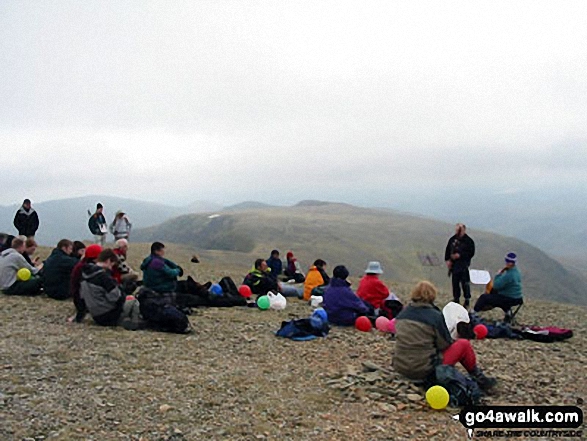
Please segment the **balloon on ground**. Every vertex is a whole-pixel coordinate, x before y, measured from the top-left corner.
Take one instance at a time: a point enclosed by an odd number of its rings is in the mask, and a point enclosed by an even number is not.
[[[450,398],[448,391],[444,387],[436,385],[429,388],[426,393],[426,399],[431,408],[438,410],[444,409],[448,405]]]
[[[361,316],[356,319],[355,324],[356,329],[363,332],[368,332],[372,329],[372,325],[370,320],[365,316]]]

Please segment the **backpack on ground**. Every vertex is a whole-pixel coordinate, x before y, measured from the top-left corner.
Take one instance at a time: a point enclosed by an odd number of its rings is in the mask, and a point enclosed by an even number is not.
[[[229,294],[239,296],[238,288],[234,282],[231,278],[231,277],[226,276],[228,277],[224,277],[220,280],[219,284],[225,294]]]
[[[435,371],[435,375],[434,384],[442,386],[447,390],[450,396],[449,406],[454,407],[460,407],[468,405],[478,405],[482,397],[482,392],[477,383],[471,378],[461,373],[456,367],[448,365],[437,365]]]
[[[137,297],[139,301],[140,309],[141,314],[151,327],[164,332],[181,333],[185,333],[190,332],[191,328],[187,315],[176,307],[173,293],[158,293],[146,287],[141,287]]]
[[[527,327],[522,330],[521,334],[523,338],[538,342],[549,343],[562,341],[571,338],[573,335],[573,331],[569,329],[560,328],[556,327],[546,327],[530,326],[532,327]]]

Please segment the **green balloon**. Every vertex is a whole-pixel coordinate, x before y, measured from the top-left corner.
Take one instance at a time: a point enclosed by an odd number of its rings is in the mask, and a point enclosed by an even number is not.
[[[261,310],[265,310],[269,309],[270,305],[270,303],[269,299],[267,295],[266,295],[259,297],[257,300],[257,305]]]

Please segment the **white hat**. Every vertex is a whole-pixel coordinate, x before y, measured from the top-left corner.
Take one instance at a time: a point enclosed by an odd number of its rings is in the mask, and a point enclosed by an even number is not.
[[[367,269],[366,268],[365,273],[378,274],[383,274],[383,271],[381,267],[380,262],[374,261],[370,262],[369,263]]]

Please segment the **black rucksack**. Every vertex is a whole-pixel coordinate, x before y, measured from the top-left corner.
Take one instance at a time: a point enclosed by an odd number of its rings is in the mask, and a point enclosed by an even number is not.
[[[185,313],[181,311],[176,307],[173,293],[158,293],[146,287],[142,287],[139,291],[138,296],[140,310],[141,314],[151,327],[164,332],[181,333],[187,333],[191,331],[191,328],[189,320]]]
[[[447,365],[437,365],[435,371],[435,379],[434,383],[443,387],[448,391],[450,398],[449,403],[451,407],[460,407],[479,404],[482,397],[482,392],[475,380],[461,373],[458,369],[453,366]]]
[[[225,294],[239,295],[238,289],[236,285],[233,280],[229,277],[224,277],[220,280],[219,285]]]

